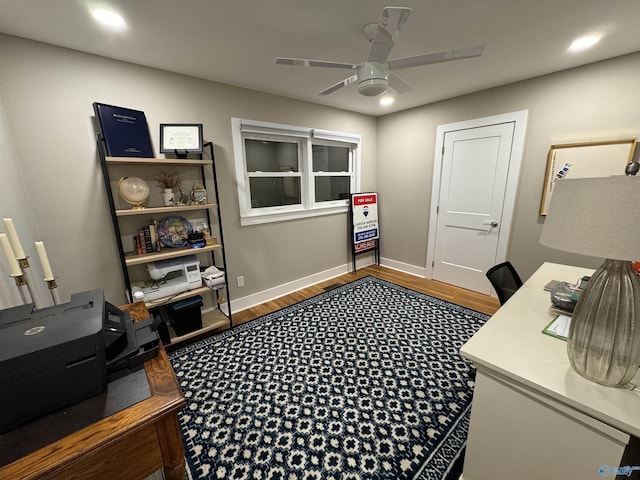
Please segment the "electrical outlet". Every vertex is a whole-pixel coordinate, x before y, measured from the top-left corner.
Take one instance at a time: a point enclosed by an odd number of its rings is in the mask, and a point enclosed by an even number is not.
[[[237,286],[239,287],[243,287],[244,285],[244,276],[238,276],[237,279]]]

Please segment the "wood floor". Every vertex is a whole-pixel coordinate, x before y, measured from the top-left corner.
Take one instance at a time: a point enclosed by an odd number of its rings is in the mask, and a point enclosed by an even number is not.
[[[360,269],[356,272],[342,275],[245,310],[234,312],[232,318],[234,327],[296,303],[324,292],[327,287],[337,284],[345,284],[368,275],[374,276],[388,281],[432,296],[446,301],[472,309],[485,314],[492,315],[500,306],[497,299],[481,294],[436,281],[425,279],[384,267],[374,265]],[[228,322],[222,322],[221,324],[169,344],[165,345],[166,351],[170,352],[199,340],[229,329]]]
[[[494,313],[500,306],[497,299],[436,281],[425,279],[384,267],[374,265],[360,269],[355,273],[348,273],[265,303],[233,314],[233,325],[238,325],[324,292],[326,287],[336,284],[344,284],[368,275],[374,276],[405,287],[490,315]]]

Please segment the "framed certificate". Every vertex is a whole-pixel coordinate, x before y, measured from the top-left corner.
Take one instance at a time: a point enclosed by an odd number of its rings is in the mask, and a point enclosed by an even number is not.
[[[160,124],[160,152],[163,153],[187,154],[192,153],[202,153],[203,149],[203,128],[202,124]]]

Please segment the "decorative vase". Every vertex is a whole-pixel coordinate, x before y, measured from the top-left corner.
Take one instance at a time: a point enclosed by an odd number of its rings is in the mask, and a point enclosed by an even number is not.
[[[633,271],[631,262],[627,261],[607,259],[591,277],[580,297],[572,316],[567,346],[568,355],[572,368],[585,378],[602,385],[614,387],[622,387],[634,377],[640,364],[640,279]]]
[[[174,195],[173,190],[169,188],[165,188],[163,194],[163,200],[164,206],[171,206],[175,205]]]

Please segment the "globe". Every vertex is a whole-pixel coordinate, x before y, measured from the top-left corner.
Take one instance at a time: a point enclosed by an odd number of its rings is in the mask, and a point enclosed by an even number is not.
[[[118,183],[118,188],[121,198],[133,206],[132,209],[141,209],[146,208],[142,205],[149,196],[150,192],[148,184],[142,179],[138,177],[122,177]]]

